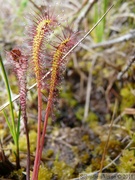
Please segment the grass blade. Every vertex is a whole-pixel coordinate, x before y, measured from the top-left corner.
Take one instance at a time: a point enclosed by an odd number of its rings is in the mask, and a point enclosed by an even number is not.
[[[17,142],[19,142],[19,137],[20,131],[20,127],[21,115],[21,108],[19,108],[19,112],[18,116],[17,127],[16,134],[17,132]]]
[[[7,91],[8,97],[10,108],[11,119],[11,123],[7,124],[11,127],[8,128],[12,128],[13,133],[12,134],[14,141],[15,144],[17,144],[16,134],[15,121],[13,109],[13,105],[11,95],[10,87],[6,72],[4,66],[1,55],[0,56],[0,68],[1,66],[3,76]]]
[[[3,112],[3,113],[7,124],[9,128],[11,134],[14,140],[14,135],[12,126],[5,111],[4,109]]]

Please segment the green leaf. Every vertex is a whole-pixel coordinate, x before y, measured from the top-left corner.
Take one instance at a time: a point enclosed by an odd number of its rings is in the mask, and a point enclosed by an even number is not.
[[[17,132],[16,130],[17,134],[17,143],[19,140],[20,128],[21,115],[21,108],[19,108],[19,111],[17,125]]]
[[[11,124],[5,111],[4,109],[3,112],[3,113],[7,124],[9,128],[9,129],[14,141],[15,141],[14,132],[13,131],[12,124]]]
[[[22,13],[27,6],[28,2],[28,0],[22,0],[20,6],[19,11],[18,9],[18,13]]]
[[[10,108],[11,120],[11,121],[10,125],[8,124],[10,127],[8,128],[12,128],[12,134],[14,141],[15,144],[17,144],[16,134],[15,121],[13,109],[13,105],[11,95],[10,87],[9,83],[5,69],[2,59],[1,54],[0,56],[0,68],[1,66],[3,76],[7,91],[9,103]]]

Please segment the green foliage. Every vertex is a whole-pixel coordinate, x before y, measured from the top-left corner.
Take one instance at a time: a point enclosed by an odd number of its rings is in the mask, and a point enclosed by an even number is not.
[[[48,158],[52,156],[53,156],[54,152],[52,149],[48,149],[46,153],[46,157]]]
[[[131,134],[131,130],[133,126],[133,119],[131,117],[127,117],[127,115],[125,118],[126,122],[125,123],[125,127],[129,133],[130,134]]]
[[[55,160],[54,165],[52,169],[49,169],[45,166],[40,166],[38,178],[38,180],[51,180],[53,176],[54,176],[58,177],[56,178],[60,180],[65,180],[69,179],[73,177],[74,170],[64,162],[62,161],[56,161]]]
[[[5,83],[6,88],[8,96],[9,103],[10,107],[10,111],[11,119],[10,121],[5,111],[3,111],[4,116],[8,126],[13,139],[14,143],[16,147],[15,153],[18,158],[19,158],[19,139],[20,127],[20,123],[21,109],[19,112],[17,124],[15,121],[15,118],[13,105],[12,100],[10,87],[7,75],[5,69],[4,65],[3,64],[2,58],[0,55],[0,66],[2,71],[3,79]]]
[[[134,104],[134,101],[135,97],[132,93],[129,87],[124,87],[123,89],[122,87],[120,94],[122,98],[121,105],[121,110],[122,112],[125,108],[130,107]]]
[[[129,151],[131,150],[123,150],[122,157],[120,158],[120,162],[118,166],[117,167],[118,172],[123,173],[130,173],[135,172],[135,158],[134,151],[133,150]]]
[[[98,117],[95,113],[91,111],[91,113],[90,111],[86,120],[88,122],[98,121]]]
[[[5,83],[7,91],[9,103],[10,103],[10,109],[11,119],[11,123],[8,118],[9,117],[7,117],[5,112],[3,112],[8,125],[13,138],[15,144],[17,144],[16,131],[15,124],[15,120],[14,116],[13,107],[11,93],[10,87],[7,75],[5,69],[4,65],[3,64],[2,58],[0,55],[0,66],[2,71],[3,77],[3,79]]]
[[[37,134],[35,131],[31,130],[29,133],[30,143],[30,148],[32,154],[34,152],[36,148],[36,144]],[[27,145],[26,138],[25,134],[21,136],[19,140],[19,142],[20,150],[24,152],[27,152]]]
[[[32,129],[29,133],[30,143],[30,147],[31,153],[35,152],[36,146],[37,133],[33,130]],[[24,134],[20,136],[19,141],[19,150],[23,152],[27,152],[27,145],[26,138],[25,134]],[[15,161],[15,157],[14,154],[15,156],[14,152],[16,151],[16,147],[11,141],[8,146],[8,148],[12,150],[13,154],[12,152],[12,156],[9,157],[14,161]]]
[[[132,134],[132,139],[135,144],[135,133]]]
[[[20,180],[24,179],[24,177],[23,173],[24,169],[22,167],[21,169],[13,171],[11,174],[11,178],[15,179],[19,179]]]
[[[72,177],[74,170],[72,167],[68,166],[65,162],[61,161],[57,162],[59,161],[55,161],[54,164],[53,169],[52,167],[52,172],[57,176],[59,180],[66,180],[72,178]]]
[[[94,19],[94,25],[102,15],[103,14],[106,12],[108,5],[108,0],[101,0],[100,2],[95,4],[94,14],[95,12]],[[94,32],[94,37],[96,42],[100,42],[102,41],[104,36],[105,30],[106,16],[102,21],[96,28]]]
[[[66,103],[71,107],[75,107],[77,103],[77,102],[73,97],[73,93],[70,91],[65,91],[67,92],[62,91],[60,95],[61,98],[65,99]]]
[[[51,170],[48,169],[48,168],[44,166],[40,166],[38,177],[38,180],[51,180],[52,174]]]
[[[85,152],[83,153],[82,153],[79,159],[81,163],[86,164],[88,161],[90,156],[89,153]]]
[[[28,2],[28,0],[22,0],[20,6],[19,10],[18,11],[19,14],[21,14],[27,6]]]
[[[77,119],[80,120],[82,120],[84,115],[84,109],[85,108],[82,107],[78,108],[78,109],[75,114]]]

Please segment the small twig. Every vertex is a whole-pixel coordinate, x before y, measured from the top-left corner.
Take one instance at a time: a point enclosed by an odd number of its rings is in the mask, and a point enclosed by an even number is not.
[[[119,157],[122,155],[122,151],[113,161],[103,168],[103,170],[104,170],[110,166],[114,163],[115,163],[116,160],[120,158]],[[131,140],[123,150],[127,149],[133,142],[133,140]]]
[[[123,112],[114,120],[114,124],[117,124],[120,119],[121,121],[121,118],[127,113]]]
[[[77,0],[76,1],[74,0],[75,1],[69,0],[69,5],[70,3],[73,7],[74,8],[79,8],[80,6],[80,2]],[[86,0],[86,1],[87,1],[88,0]]]
[[[90,103],[90,99],[92,87],[92,72],[97,59],[98,58],[94,58],[92,62],[91,69],[90,67],[88,81],[87,86],[86,97],[85,104],[84,115],[84,119],[85,121],[88,115]]]
[[[135,54],[129,61],[127,65],[126,66],[123,71],[118,74],[117,79],[119,79],[120,80],[124,74],[125,74],[135,61]]]
[[[78,27],[79,25],[86,16],[90,10],[97,1],[98,0],[88,0],[90,1],[85,1],[81,7],[78,11],[81,11],[77,18],[75,22],[76,22],[77,26],[76,30],[78,30]]]
[[[87,81],[87,77],[84,72],[83,72],[78,64],[76,54],[75,52],[72,56],[73,58],[74,67],[76,72],[79,74],[80,78],[80,88],[79,97],[78,95],[76,96],[75,94],[75,98],[79,100],[81,99],[79,98],[82,98],[84,90],[84,81]]]
[[[0,138],[0,154],[2,162],[6,161],[6,157],[4,151],[1,140]]]
[[[100,180],[101,175],[104,163],[105,157],[107,150],[110,138],[111,134],[114,121],[114,117],[116,113],[117,105],[117,100],[115,100],[115,104],[113,113],[111,122],[108,136],[107,140],[105,144],[105,145],[102,157],[100,168],[98,176],[98,179],[96,180]]]
[[[28,0],[33,4],[33,6],[39,10],[40,12],[41,10],[41,8],[35,4],[32,0]]]
[[[131,115],[135,115],[135,108],[128,108],[124,109],[125,114]]]
[[[66,146],[71,149],[73,146],[68,143],[60,138],[54,138],[50,136],[46,135],[44,136],[46,137],[60,143]]]
[[[114,73],[113,74],[111,78],[110,77],[109,83],[105,92],[105,97],[107,105],[107,108],[110,109],[110,104],[109,93],[112,88],[113,85],[116,79],[116,77]],[[116,72],[115,71],[115,73],[116,73]]]
[[[29,180],[30,180],[30,163],[31,165],[30,156],[30,145],[29,132],[28,126],[27,121],[28,123],[27,115],[26,115],[24,120],[24,124],[26,136],[27,148],[27,165],[26,169],[27,175],[26,179]]]
[[[81,43],[81,47],[83,47],[85,49],[89,51],[91,49],[93,49],[100,48],[105,47],[103,48],[108,47],[112,45],[126,41],[128,41],[132,39],[135,39],[135,31],[131,31],[133,32],[129,32],[129,33],[124,35],[117,38],[116,38],[106,41],[96,44],[92,45],[88,47],[86,45],[82,44]]]
[[[113,7],[115,5],[111,5],[109,9],[107,10],[105,14],[103,14],[103,15],[91,29],[78,41],[68,52],[68,53],[65,54],[65,56],[63,56],[62,60],[66,58],[79,44],[93,31],[98,25],[102,20],[109,12]]]
[[[127,132],[128,131],[130,130],[126,130],[128,129],[124,126],[119,125],[115,124],[113,124],[113,128],[117,128],[122,129],[122,130]],[[106,125],[103,126],[106,127],[110,128],[111,125],[106,124]],[[131,129],[130,132],[131,134],[135,134],[134,133]],[[128,135],[128,137],[129,137],[129,136]]]

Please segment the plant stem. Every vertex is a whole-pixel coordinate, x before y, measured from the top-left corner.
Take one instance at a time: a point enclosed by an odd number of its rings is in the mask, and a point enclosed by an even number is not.
[[[24,120],[24,124],[26,136],[27,146],[27,166],[26,171],[27,177],[26,175],[26,180],[30,180],[30,145],[29,136],[29,132],[27,122],[27,115],[25,114]]]
[[[48,100],[48,104],[47,105],[45,117],[44,122],[43,130],[41,140],[41,144],[39,156],[39,159],[41,159],[43,147],[44,145],[44,141],[46,132],[47,124],[50,113],[51,112],[52,100]]]
[[[17,130],[16,128],[17,136],[17,148],[16,152],[17,150],[16,163],[17,169],[20,169],[21,168],[20,163],[20,159],[19,158],[20,154],[19,147],[19,142],[20,128],[21,114],[21,109],[20,107],[19,111],[17,125]]]
[[[16,147],[16,168],[17,170],[21,168],[20,164],[19,151],[19,142],[18,145]]]
[[[40,146],[41,132],[41,124],[42,114],[41,116],[42,110],[42,100],[41,87],[39,82],[37,86],[38,90],[38,122],[37,137],[37,146],[35,159],[34,163],[34,167],[33,171],[32,180],[37,180],[38,178],[39,165],[40,161],[39,158]]]
[[[42,151],[43,149],[45,136],[46,132],[47,124],[51,109],[51,100],[49,100],[47,105],[45,117],[43,129],[43,132],[42,133],[40,147],[38,156],[37,169],[37,174],[36,174],[38,177],[38,173],[40,162],[42,155]],[[34,179],[32,180],[38,180],[36,179],[37,177]]]

